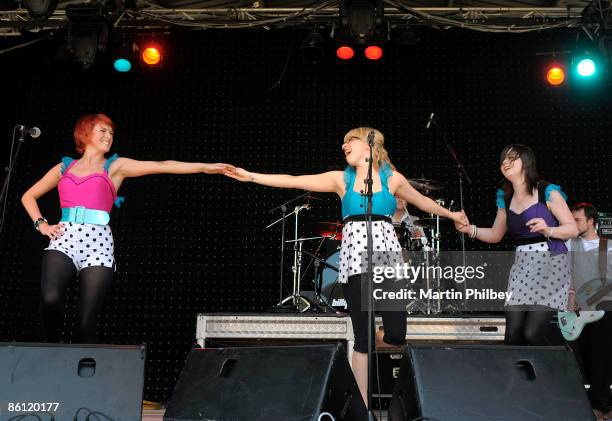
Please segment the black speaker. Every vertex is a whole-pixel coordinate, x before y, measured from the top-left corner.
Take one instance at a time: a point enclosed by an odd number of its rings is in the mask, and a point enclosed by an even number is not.
[[[525,347],[493,345],[487,346],[411,346],[406,350],[389,411],[389,421],[409,421],[419,417],[428,420],[455,421],[537,421],[588,421],[595,420],[573,353],[564,347]]]
[[[47,421],[56,420],[90,420],[141,421],[146,346],[74,345],[23,343],[0,343],[0,421],[27,419]]]
[[[164,417],[164,421],[180,421],[203,420],[225,421],[290,420],[295,421],[318,420],[355,421],[367,420],[367,412],[347,360],[344,348],[339,344],[245,348],[193,349],[189,355],[184,368],[170,400]],[[329,413],[331,418],[322,414]]]

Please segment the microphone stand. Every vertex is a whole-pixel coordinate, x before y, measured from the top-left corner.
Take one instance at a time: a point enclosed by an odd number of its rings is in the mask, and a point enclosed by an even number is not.
[[[277,209],[281,209],[282,215],[280,219],[267,226],[266,225],[266,230],[280,221],[281,223],[281,247],[280,270],[280,275],[279,298],[279,304],[283,299],[283,290],[284,280],[283,276],[284,272],[284,261],[285,241],[286,219],[289,215],[286,214],[287,210],[287,205],[306,196],[310,194],[310,192],[305,192],[305,193],[287,201],[284,203],[269,210],[268,212],[271,213],[277,210]]]
[[[11,176],[14,170],[16,164],[20,149],[25,140],[25,135],[24,130],[20,130],[20,134],[18,139],[18,143],[14,155],[13,154],[13,147],[15,139],[16,130],[18,129],[18,126],[15,126],[12,139],[11,150],[9,158],[9,163],[7,167],[5,167],[6,177],[4,181],[2,189],[0,193],[0,204],[2,208],[0,215],[0,234],[2,231],[3,227],[6,216],[6,210],[8,198],[8,192]]]
[[[464,197],[463,193],[464,183],[464,176],[469,184],[473,184],[473,183],[466,170],[462,162],[458,157],[454,149],[450,144],[448,140],[437,121],[437,119],[433,117],[433,112],[430,118],[430,122],[433,123],[436,133],[443,141],[452,159],[455,163],[457,170],[457,175],[459,179],[460,205],[460,209],[464,210]],[[462,265],[466,267],[465,233],[461,233],[460,240],[461,240],[462,260]],[[464,280],[463,286],[465,290],[466,285]]]
[[[367,261],[367,275],[366,279],[367,285],[368,325],[368,351],[367,364],[368,384],[367,395],[368,421],[375,421],[372,406],[372,382],[373,378],[372,367],[372,339],[374,324],[374,315],[372,299],[373,260],[372,212],[373,204],[372,202],[373,190],[373,150],[375,133],[372,130],[368,135],[367,140],[369,147],[369,153],[367,178],[365,180],[365,191],[364,195],[367,201],[366,222],[367,250],[366,249]]]

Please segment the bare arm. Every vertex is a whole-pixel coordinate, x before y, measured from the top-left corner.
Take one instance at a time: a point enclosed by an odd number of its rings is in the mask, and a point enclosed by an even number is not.
[[[267,186],[283,188],[293,188],[316,192],[334,192],[342,196],[343,176],[343,172],[339,171],[332,171],[324,173],[311,175],[302,175],[296,176],[284,174],[265,174],[250,172],[240,168],[235,168],[237,169],[225,172],[225,174],[240,181],[248,181]]]
[[[425,212],[434,214],[443,217],[448,218],[460,224],[467,223],[465,216],[462,212],[452,212],[428,197],[423,195],[415,189],[401,173],[395,171],[391,179],[391,184],[396,185],[395,194],[401,198]]]
[[[21,201],[26,211],[33,222],[43,217],[37,203],[37,199],[49,191],[56,187],[61,177],[61,164],[58,164],[52,168],[38,181],[22,195]],[[62,235],[61,229],[63,224],[59,224],[51,225],[47,223],[43,223],[39,225],[40,233],[47,236],[52,239],[56,238]]]
[[[37,203],[37,199],[57,186],[58,183],[61,177],[61,164],[58,164],[52,168],[39,180],[22,195],[21,201],[25,209],[33,222],[42,217],[40,210]]]
[[[116,174],[124,178],[131,177],[138,177],[146,175],[167,173],[170,174],[185,174],[206,173],[211,174],[216,173],[220,173],[232,166],[225,164],[195,163],[169,160],[165,161],[140,161],[128,158],[118,158],[111,166],[111,174]]]
[[[574,219],[562,195],[557,191],[552,191],[550,195],[550,199],[547,203],[552,213],[559,222],[559,226],[554,228],[548,227],[545,221],[541,218],[535,218],[527,222],[527,225],[530,226],[532,232],[538,232],[545,236],[565,240],[576,237],[577,237],[579,233]]]
[[[481,241],[488,243],[498,243],[502,240],[505,235],[507,231],[507,214],[505,209],[498,208],[497,214],[492,227],[488,228],[477,228],[477,234],[476,238]],[[469,234],[472,231],[464,232]],[[468,230],[472,227],[468,225]]]

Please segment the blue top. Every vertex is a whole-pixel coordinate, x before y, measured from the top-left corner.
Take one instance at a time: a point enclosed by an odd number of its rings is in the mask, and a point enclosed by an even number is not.
[[[367,212],[366,198],[359,193],[354,191],[354,186],[356,175],[355,167],[347,166],[344,172],[345,190],[345,194],[342,200],[342,215],[343,219],[349,216],[362,215]],[[395,198],[390,192],[388,188],[388,179],[392,174],[392,169],[387,163],[379,168],[379,174],[381,182],[382,190],[373,194],[372,201],[372,213],[375,215],[392,216],[396,209],[397,204]]]

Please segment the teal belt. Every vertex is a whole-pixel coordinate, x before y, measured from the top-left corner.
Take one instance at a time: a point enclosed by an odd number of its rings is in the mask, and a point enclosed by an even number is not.
[[[66,208],[62,208],[62,213],[61,222],[69,222],[102,225],[107,225],[111,219],[109,215],[106,211],[84,208],[86,207],[76,206],[78,207]]]

